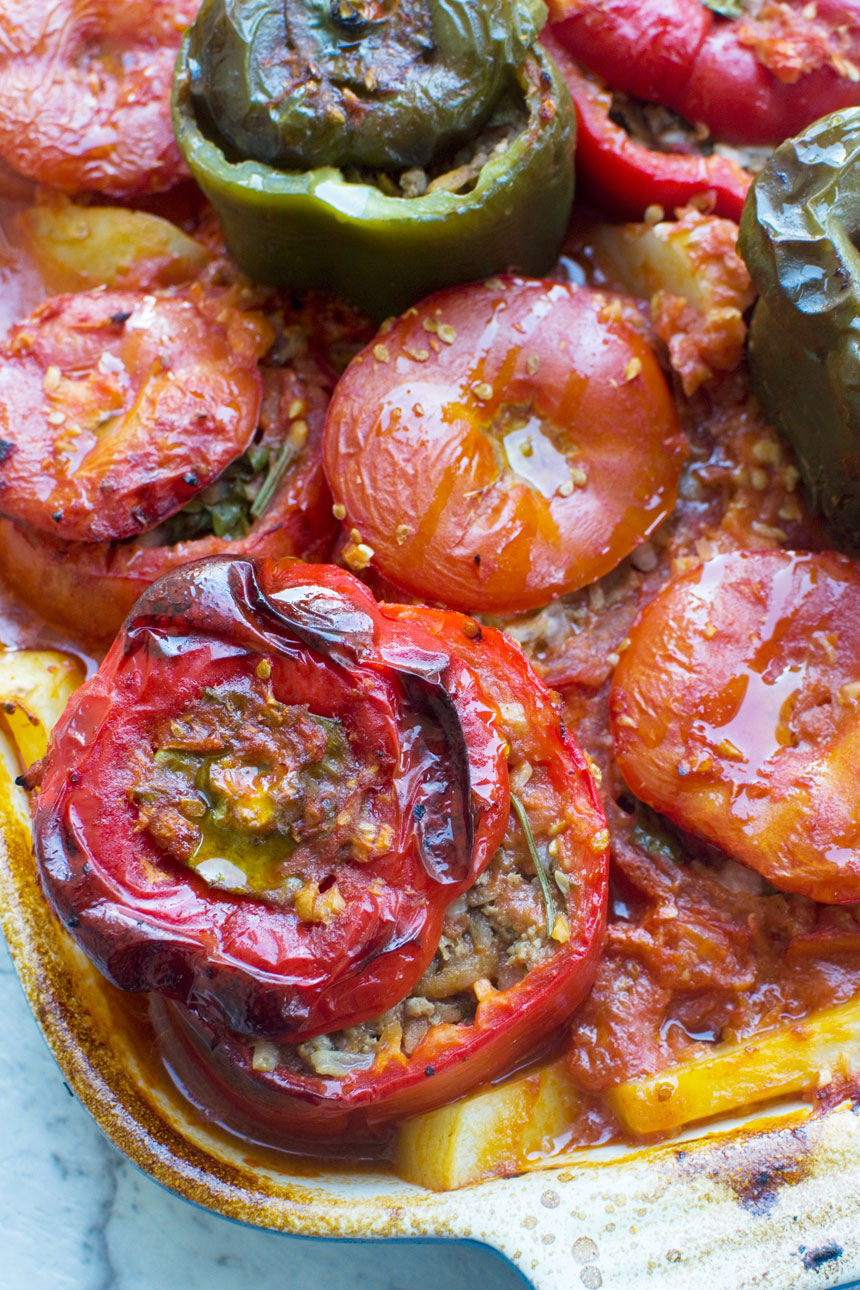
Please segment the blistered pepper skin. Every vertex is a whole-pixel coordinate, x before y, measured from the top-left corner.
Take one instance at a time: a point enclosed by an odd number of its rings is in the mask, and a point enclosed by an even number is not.
[[[749,359],[754,388],[767,414],[791,442],[813,504],[848,538],[860,536],[860,260],[853,240],[860,229],[860,107],[835,112],[781,145],[753,184],[742,215],[739,247],[760,296],[751,325]]]
[[[435,289],[513,269],[538,277],[548,272],[557,258],[568,223],[574,188],[575,116],[568,89],[550,58],[535,45],[515,72],[528,119],[503,152],[489,158],[469,192],[435,191],[412,197],[390,197],[372,183],[348,182],[334,164],[307,170],[281,170],[253,160],[232,160],[199,121],[192,99],[188,38],[177,62],[173,110],[176,135],[194,177],[219,211],[229,248],[245,272],[255,279],[299,289],[315,287],[332,290],[379,319],[399,312]]]

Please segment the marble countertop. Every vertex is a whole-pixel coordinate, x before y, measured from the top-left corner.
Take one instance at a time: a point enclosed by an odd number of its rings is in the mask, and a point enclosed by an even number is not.
[[[3,1234],[0,1290],[235,1290],[239,1287],[272,1290],[394,1290],[472,1290],[527,1290],[528,1284],[519,1273],[486,1246],[450,1242],[338,1242],[289,1237],[234,1224],[175,1197],[138,1171],[109,1143],[65,1085],[31,1015],[0,936],[0,1015],[3,1019],[0,1047],[0,1230]]]

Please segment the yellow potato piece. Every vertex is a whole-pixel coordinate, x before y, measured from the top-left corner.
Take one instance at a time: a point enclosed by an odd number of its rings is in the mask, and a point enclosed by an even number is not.
[[[70,696],[85,679],[85,670],[79,660],[70,655],[54,651],[11,650],[0,653],[0,721],[14,744],[24,769],[46,753],[50,732],[62,713]]]
[[[626,1130],[642,1136],[676,1131],[686,1124],[827,1084],[837,1077],[860,1072],[860,999],[816,1013],[800,1024],[790,1025],[650,1076],[630,1080],[609,1091],[606,1100]]]
[[[165,286],[189,280],[201,271],[208,258],[207,250],[167,220],[150,214],[114,207],[78,206],[68,201],[35,206],[18,214],[13,222],[16,235],[35,259],[50,293],[81,291],[101,285],[122,285],[122,279],[136,263],[149,262],[153,271],[152,285]]]
[[[690,230],[674,222],[662,222],[655,225],[633,224],[618,226],[602,226],[596,230],[595,243],[627,291],[646,299],[659,290],[666,290],[685,299],[698,310],[705,313],[715,302],[709,298],[708,282],[701,274]]]
[[[653,224],[601,225],[595,229],[594,242],[603,265],[629,293],[648,299],[661,290],[683,298],[699,312],[705,313],[731,306],[743,311],[753,302],[754,291],[742,265],[736,279],[728,279],[722,255],[708,242],[708,220],[690,211],[682,221],[663,221]]]
[[[399,1128],[396,1146],[396,1171],[407,1180],[438,1192],[461,1187],[488,1177],[520,1172],[532,1166],[535,1157],[552,1149],[555,1140],[569,1129],[576,1115],[581,1096],[567,1078],[562,1061],[504,1084],[472,1095],[456,1103],[411,1119]]]

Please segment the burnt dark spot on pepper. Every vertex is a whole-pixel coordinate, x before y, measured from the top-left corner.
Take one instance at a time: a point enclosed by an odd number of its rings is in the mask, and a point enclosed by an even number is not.
[[[17,445],[10,441],[4,439],[0,439],[0,465],[8,460],[17,450]]]
[[[188,487],[195,488],[199,486],[199,478],[195,473],[189,472],[183,477],[183,481]]]
[[[425,1077],[432,1077],[435,1073],[435,1069],[433,1065],[429,1065],[425,1068],[424,1073]]]
[[[110,316],[110,323],[115,326],[122,327],[132,315],[132,311],[120,311]]]
[[[476,566],[479,566],[481,563],[481,557],[479,553],[475,553],[473,557],[473,561]]]
[[[423,819],[426,812],[425,804],[419,803],[414,805],[413,810],[413,817],[417,822]]]
[[[63,511],[57,511],[52,514],[52,520],[57,523],[61,522],[63,518]]]

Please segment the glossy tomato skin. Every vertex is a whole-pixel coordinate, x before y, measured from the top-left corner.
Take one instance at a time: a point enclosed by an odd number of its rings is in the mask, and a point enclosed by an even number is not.
[[[93,191],[121,196],[160,191],[188,175],[175,142],[170,119],[170,94],[174,65],[182,33],[196,15],[200,0],[50,0],[2,0],[0,7],[0,75],[4,89],[0,110],[0,155],[17,170],[40,183],[78,193]]]
[[[384,621],[372,597],[351,575],[327,566],[214,559],[185,567],[162,579],[144,596],[97,675],[78,692],[55,733],[42,769],[33,827],[43,886],[58,915],[100,969],[122,989],[159,991],[190,1004],[200,1016],[256,1036],[300,1039],[377,1015],[408,992],[434,954],[446,907],[489,863],[508,823],[506,750],[482,691],[460,659],[417,631]],[[259,691],[264,679],[271,682],[271,703],[341,726],[356,770],[324,790],[311,843],[299,846],[301,882],[319,893],[337,890],[333,917],[319,916],[284,898],[207,882],[150,835],[144,808],[152,799],[150,766],[167,730],[199,728],[199,704],[226,691],[244,696]],[[371,787],[360,818],[373,826],[365,851],[356,850],[366,833],[339,833],[341,808],[362,776]],[[258,776],[258,762],[243,763]]]
[[[775,71],[758,56],[753,35],[743,21],[725,19],[697,0],[558,0],[553,7],[553,35],[586,66],[604,79],[610,87],[674,109],[691,122],[703,122],[715,138],[730,143],[774,146],[821,116],[858,102],[858,88],[847,69],[860,53],[860,7],[855,0],[821,0],[811,17],[803,0],[790,0],[792,27],[790,37],[775,24],[772,33],[763,32],[763,49],[769,41],[785,65],[773,54]],[[844,44],[845,68],[840,73],[838,59],[828,60]]]
[[[289,411],[299,405],[308,437],[264,513],[253,521],[246,537],[230,539],[211,535],[168,544],[149,533],[127,542],[68,542],[0,518],[0,573],[16,595],[39,611],[48,621],[91,647],[107,650],[135,602],[151,583],[172,569],[208,556],[227,555],[277,559],[296,557],[312,563],[328,559],[332,551],[338,527],[331,512],[332,501],[322,466],[322,431],[333,378],[310,356],[295,360],[285,368],[262,368],[261,443],[277,454],[287,430]]]
[[[262,387],[257,363],[272,343],[272,328],[259,316],[243,312],[222,295],[193,287],[167,295],[98,290],[50,298],[14,329],[0,347],[0,514],[54,537],[89,542],[130,537],[159,523],[212,481],[246,449],[258,425]]]
[[[335,500],[346,509],[345,527],[373,552],[373,568],[409,593],[467,611],[514,612],[530,609],[593,581],[614,567],[673,510],[686,445],[669,388],[651,347],[626,320],[620,299],[558,283],[509,277],[439,292],[407,312],[354,359],[338,384],[326,419],[324,463]]]
[[[860,651],[860,567],[842,555],[759,551],[720,556],[670,583],[643,612],[615,671],[611,695],[612,726],[617,762],[633,793],[685,829],[704,838],[763,875],[774,887],[829,903],[852,903],[860,899],[860,813],[855,786],[860,739],[856,686]]]
[[[356,1070],[341,1078],[313,1075],[284,1060],[267,1071],[254,1064],[254,1042],[205,1021],[187,1009],[154,997],[151,1008],[162,1057],[185,1094],[210,1118],[250,1139],[291,1148],[307,1144],[337,1151],[339,1144],[379,1141],[396,1121],[450,1102],[525,1060],[567,1020],[591,987],[603,944],[608,886],[608,837],[604,813],[582,752],[561,726],[553,700],[511,639],[453,613],[417,607],[386,605],[382,612],[397,622],[423,626],[439,642],[456,649],[488,694],[507,711],[501,727],[522,758],[546,775],[547,810],[572,822],[568,831],[560,835],[572,881],[566,909],[571,934],[549,960],[531,969],[516,986],[481,993],[473,1022],[435,1026],[411,1055],[382,1050],[369,1070]]]

